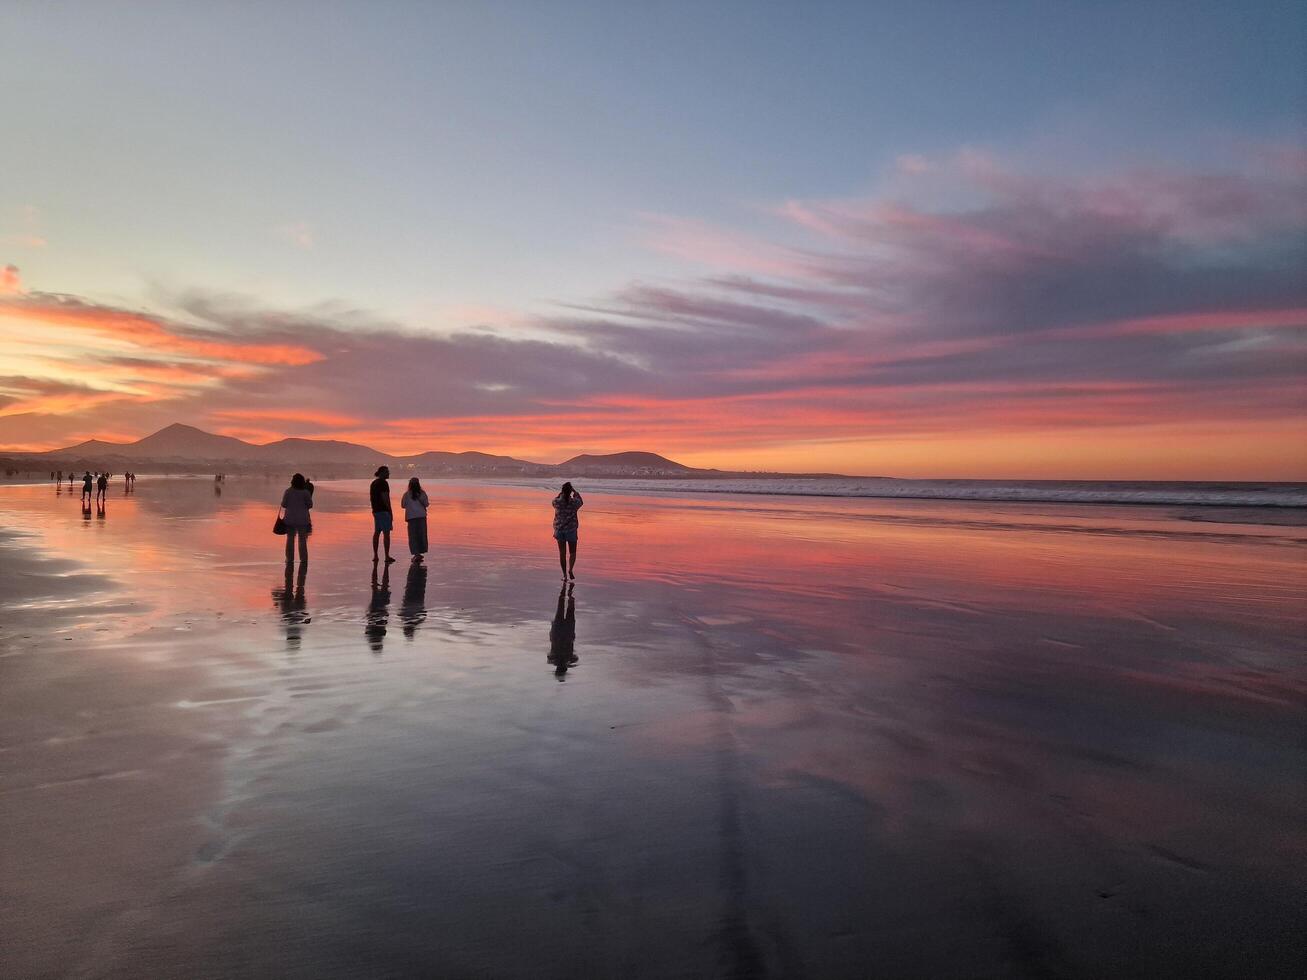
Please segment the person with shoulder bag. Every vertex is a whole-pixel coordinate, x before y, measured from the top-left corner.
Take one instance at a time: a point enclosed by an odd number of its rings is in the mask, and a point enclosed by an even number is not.
[[[297,538],[300,563],[308,562],[307,537],[311,526],[310,511],[313,506],[312,494],[306,489],[306,482],[303,474],[297,473],[292,476],[291,484],[284,492],[277,521],[274,525],[274,533],[285,533],[287,538],[285,552],[287,564],[294,562],[295,546]]]

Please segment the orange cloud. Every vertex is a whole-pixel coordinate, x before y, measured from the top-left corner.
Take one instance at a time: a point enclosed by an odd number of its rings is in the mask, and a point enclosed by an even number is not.
[[[217,361],[236,362],[269,366],[293,366],[309,364],[322,359],[323,355],[306,347],[291,344],[237,343],[210,334],[200,336],[146,315],[104,307],[92,306],[71,300],[43,296],[36,298],[0,301],[0,315],[33,325],[60,328],[73,332],[83,332],[148,350]]]

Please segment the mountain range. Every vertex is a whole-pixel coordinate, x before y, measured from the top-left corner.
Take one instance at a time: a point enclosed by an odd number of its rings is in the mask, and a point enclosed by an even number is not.
[[[557,464],[546,464],[486,453],[430,451],[408,456],[391,455],[350,441],[287,438],[264,444],[251,443],[237,438],[210,433],[187,424],[175,423],[132,443],[118,443],[92,439],[64,449],[41,453],[11,454],[33,463],[119,470],[149,465],[151,469],[176,472],[193,470],[202,464],[205,470],[220,469],[227,471],[316,468],[317,474],[326,475],[325,469],[350,474],[362,468],[367,476],[381,463],[400,470],[415,470],[424,474],[486,474],[546,476],[569,474],[592,476],[657,476],[728,475],[722,471],[693,468],[650,452],[626,452],[604,455],[580,455]]]

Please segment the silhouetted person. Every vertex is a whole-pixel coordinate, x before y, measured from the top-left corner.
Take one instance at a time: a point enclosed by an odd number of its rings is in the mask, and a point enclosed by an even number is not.
[[[96,499],[97,503],[103,501],[107,493],[108,477],[107,473],[101,473],[98,477],[96,483]]]
[[[414,565],[422,563],[424,554],[428,552],[428,529],[427,512],[429,505],[428,495],[423,491],[419,479],[415,476],[410,479],[407,489],[401,499],[401,505],[405,515],[409,548]]]
[[[86,471],[84,475],[83,482],[82,499],[88,506],[93,495],[93,479],[90,472]]]
[[[291,648],[297,648],[301,641],[304,626],[312,621],[306,612],[305,588],[307,572],[307,565],[302,563],[292,585],[292,564],[288,562],[285,568],[283,585],[279,588],[273,588],[271,594],[274,602],[280,610],[283,623],[286,632],[287,646]]]
[[[558,545],[559,559],[564,579],[574,579],[574,569],[576,558],[579,521],[577,512],[583,505],[583,500],[580,494],[576,492],[570,482],[565,482],[552,503],[554,509],[553,528],[553,535]]]
[[[391,598],[389,579],[390,569],[386,564],[379,583],[377,565],[373,565],[371,579],[372,595],[365,618],[364,632],[371,650],[376,654],[382,651],[388,623],[388,609]]]
[[[568,668],[575,665],[579,658],[574,654],[575,632],[575,603],[571,584],[565,584],[560,590],[555,615],[550,628],[550,651],[547,657],[547,662],[554,665],[556,679],[563,681]]]
[[[305,479],[302,474],[297,473],[292,476],[291,485],[284,491],[281,506],[284,511],[284,521],[287,533],[285,553],[287,563],[294,561],[294,547],[297,537],[299,542],[299,558],[302,564],[308,560],[307,537],[311,529],[310,511],[313,506],[312,497],[305,488]]]
[[[410,566],[405,585],[405,589],[400,610],[400,619],[405,637],[410,640],[414,638],[417,628],[426,620],[425,596],[428,570],[424,564],[415,563]]]
[[[390,498],[390,490],[388,482],[389,468],[381,465],[375,472],[375,478],[370,485],[370,502],[374,520],[374,532],[372,538],[373,561],[378,561],[378,544],[380,539],[384,538],[385,563],[389,564],[395,560],[391,556],[391,535],[393,527],[393,516]]]

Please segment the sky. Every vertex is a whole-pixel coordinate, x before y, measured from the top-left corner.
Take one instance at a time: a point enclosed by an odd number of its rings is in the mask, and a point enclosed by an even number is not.
[[[129,441],[177,421],[259,442],[290,435],[354,440],[388,452],[473,449],[553,462],[581,452],[654,451],[696,466],[927,477],[1307,480],[1307,9],[1296,3],[704,2],[10,3],[0,5],[0,449],[50,449],[93,437]]]

